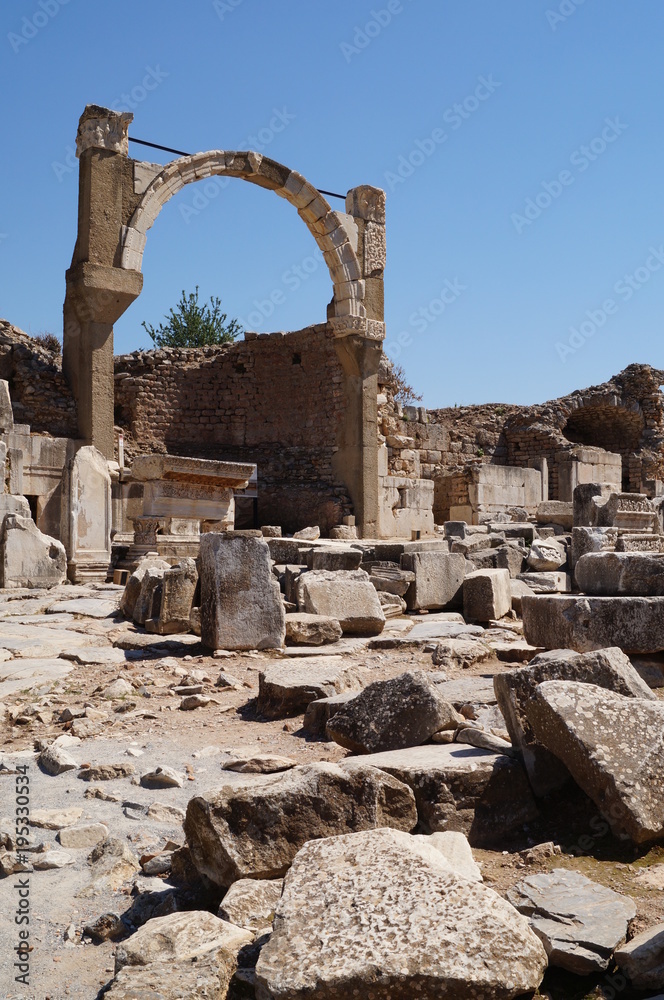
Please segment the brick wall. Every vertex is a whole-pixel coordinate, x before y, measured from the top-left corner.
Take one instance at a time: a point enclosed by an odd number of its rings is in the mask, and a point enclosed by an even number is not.
[[[164,349],[119,356],[115,359],[115,423],[124,430],[126,455],[155,451],[206,458],[251,461],[259,466],[259,522],[279,524],[287,531],[318,523],[323,530],[338,523],[353,510],[347,490],[331,468],[343,416],[342,373],[328,328],[323,324],[288,334],[251,335],[233,345],[196,349]]]
[[[31,337],[5,320],[0,320],[0,379],[8,380],[15,422],[30,425],[33,432],[41,432],[63,437],[76,437],[76,407],[72,394],[62,373],[62,360],[61,356],[42,347]]]

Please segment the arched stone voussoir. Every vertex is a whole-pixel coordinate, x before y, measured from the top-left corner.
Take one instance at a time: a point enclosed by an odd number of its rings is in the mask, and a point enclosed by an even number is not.
[[[147,187],[124,232],[121,265],[123,269],[140,270],[145,236],[166,203],[187,184],[213,176],[237,177],[274,191],[293,205],[311,233],[324,256],[334,287],[334,299],[339,312],[362,316],[365,308],[359,304],[364,297],[363,281],[351,295],[346,287],[337,294],[337,286],[360,281],[363,277],[356,252],[357,234],[342,213],[333,212],[325,197],[299,173],[257,152],[248,151],[209,150],[178,158],[166,165]]]

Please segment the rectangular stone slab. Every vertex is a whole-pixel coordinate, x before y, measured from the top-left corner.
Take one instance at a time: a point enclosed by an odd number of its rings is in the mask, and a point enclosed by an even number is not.
[[[525,596],[522,601],[522,608],[525,636],[529,644],[549,649],[568,648],[582,652],[619,645],[626,653],[643,654],[664,651],[664,597],[606,597],[575,595],[538,595],[533,597]]]

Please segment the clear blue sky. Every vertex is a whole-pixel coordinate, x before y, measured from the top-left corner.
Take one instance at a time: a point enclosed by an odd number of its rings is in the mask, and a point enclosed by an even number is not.
[[[604,380],[635,360],[664,367],[661,330],[664,313],[664,108],[664,6],[657,0],[418,0],[188,0],[5,0],[0,11],[0,82],[4,151],[0,165],[0,315],[30,332],[61,332],[65,271],[71,259],[76,227],[77,167],[72,154],[78,118],[87,102],[134,110],[130,135],[188,151],[247,147],[253,135],[266,155],[297,169],[318,186],[338,193],[365,182],[386,188],[388,255],[386,286],[387,345],[429,407],[484,401],[537,402]],[[116,353],[152,345],[140,322],[157,323],[184,289],[220,296],[227,313],[262,331],[295,329],[324,319],[332,284],[310,235],[292,207],[267,191],[232,179],[224,189],[190,185],[167,205],[150,232],[144,259],[145,290],[115,326]],[[162,162],[170,158],[130,146],[131,155]],[[268,317],[270,295],[281,302]]]

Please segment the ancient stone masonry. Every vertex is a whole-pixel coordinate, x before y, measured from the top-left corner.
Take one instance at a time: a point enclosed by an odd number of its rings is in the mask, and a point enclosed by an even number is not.
[[[543,499],[570,501],[576,483],[591,481],[611,482],[614,488],[656,494],[656,481],[664,478],[664,436],[663,401],[659,386],[664,382],[664,373],[647,365],[633,364],[609,381],[543,404],[527,407],[499,404],[456,407],[427,411],[423,407],[395,405],[387,365],[379,370],[379,439],[386,443],[389,470],[395,473],[409,470],[435,482],[434,516],[437,524],[449,518],[450,508],[468,503],[468,490],[473,481],[474,470],[486,464],[539,469],[543,477]]]
[[[165,349],[120,356],[115,359],[115,421],[125,432],[125,453],[130,459],[145,452],[165,452],[211,459],[251,462],[258,465],[259,516],[262,523],[278,523],[291,532],[313,522],[325,530],[353,512],[352,500],[335,461],[342,435],[344,407],[343,374],[330,329],[325,324],[288,334],[252,335],[233,345],[195,349]]]
[[[0,379],[8,380],[15,422],[19,424],[29,424],[34,433],[44,432],[54,436],[76,437],[76,407],[73,395],[62,372],[62,360],[60,356],[38,344],[34,339],[5,320],[0,319]]]

